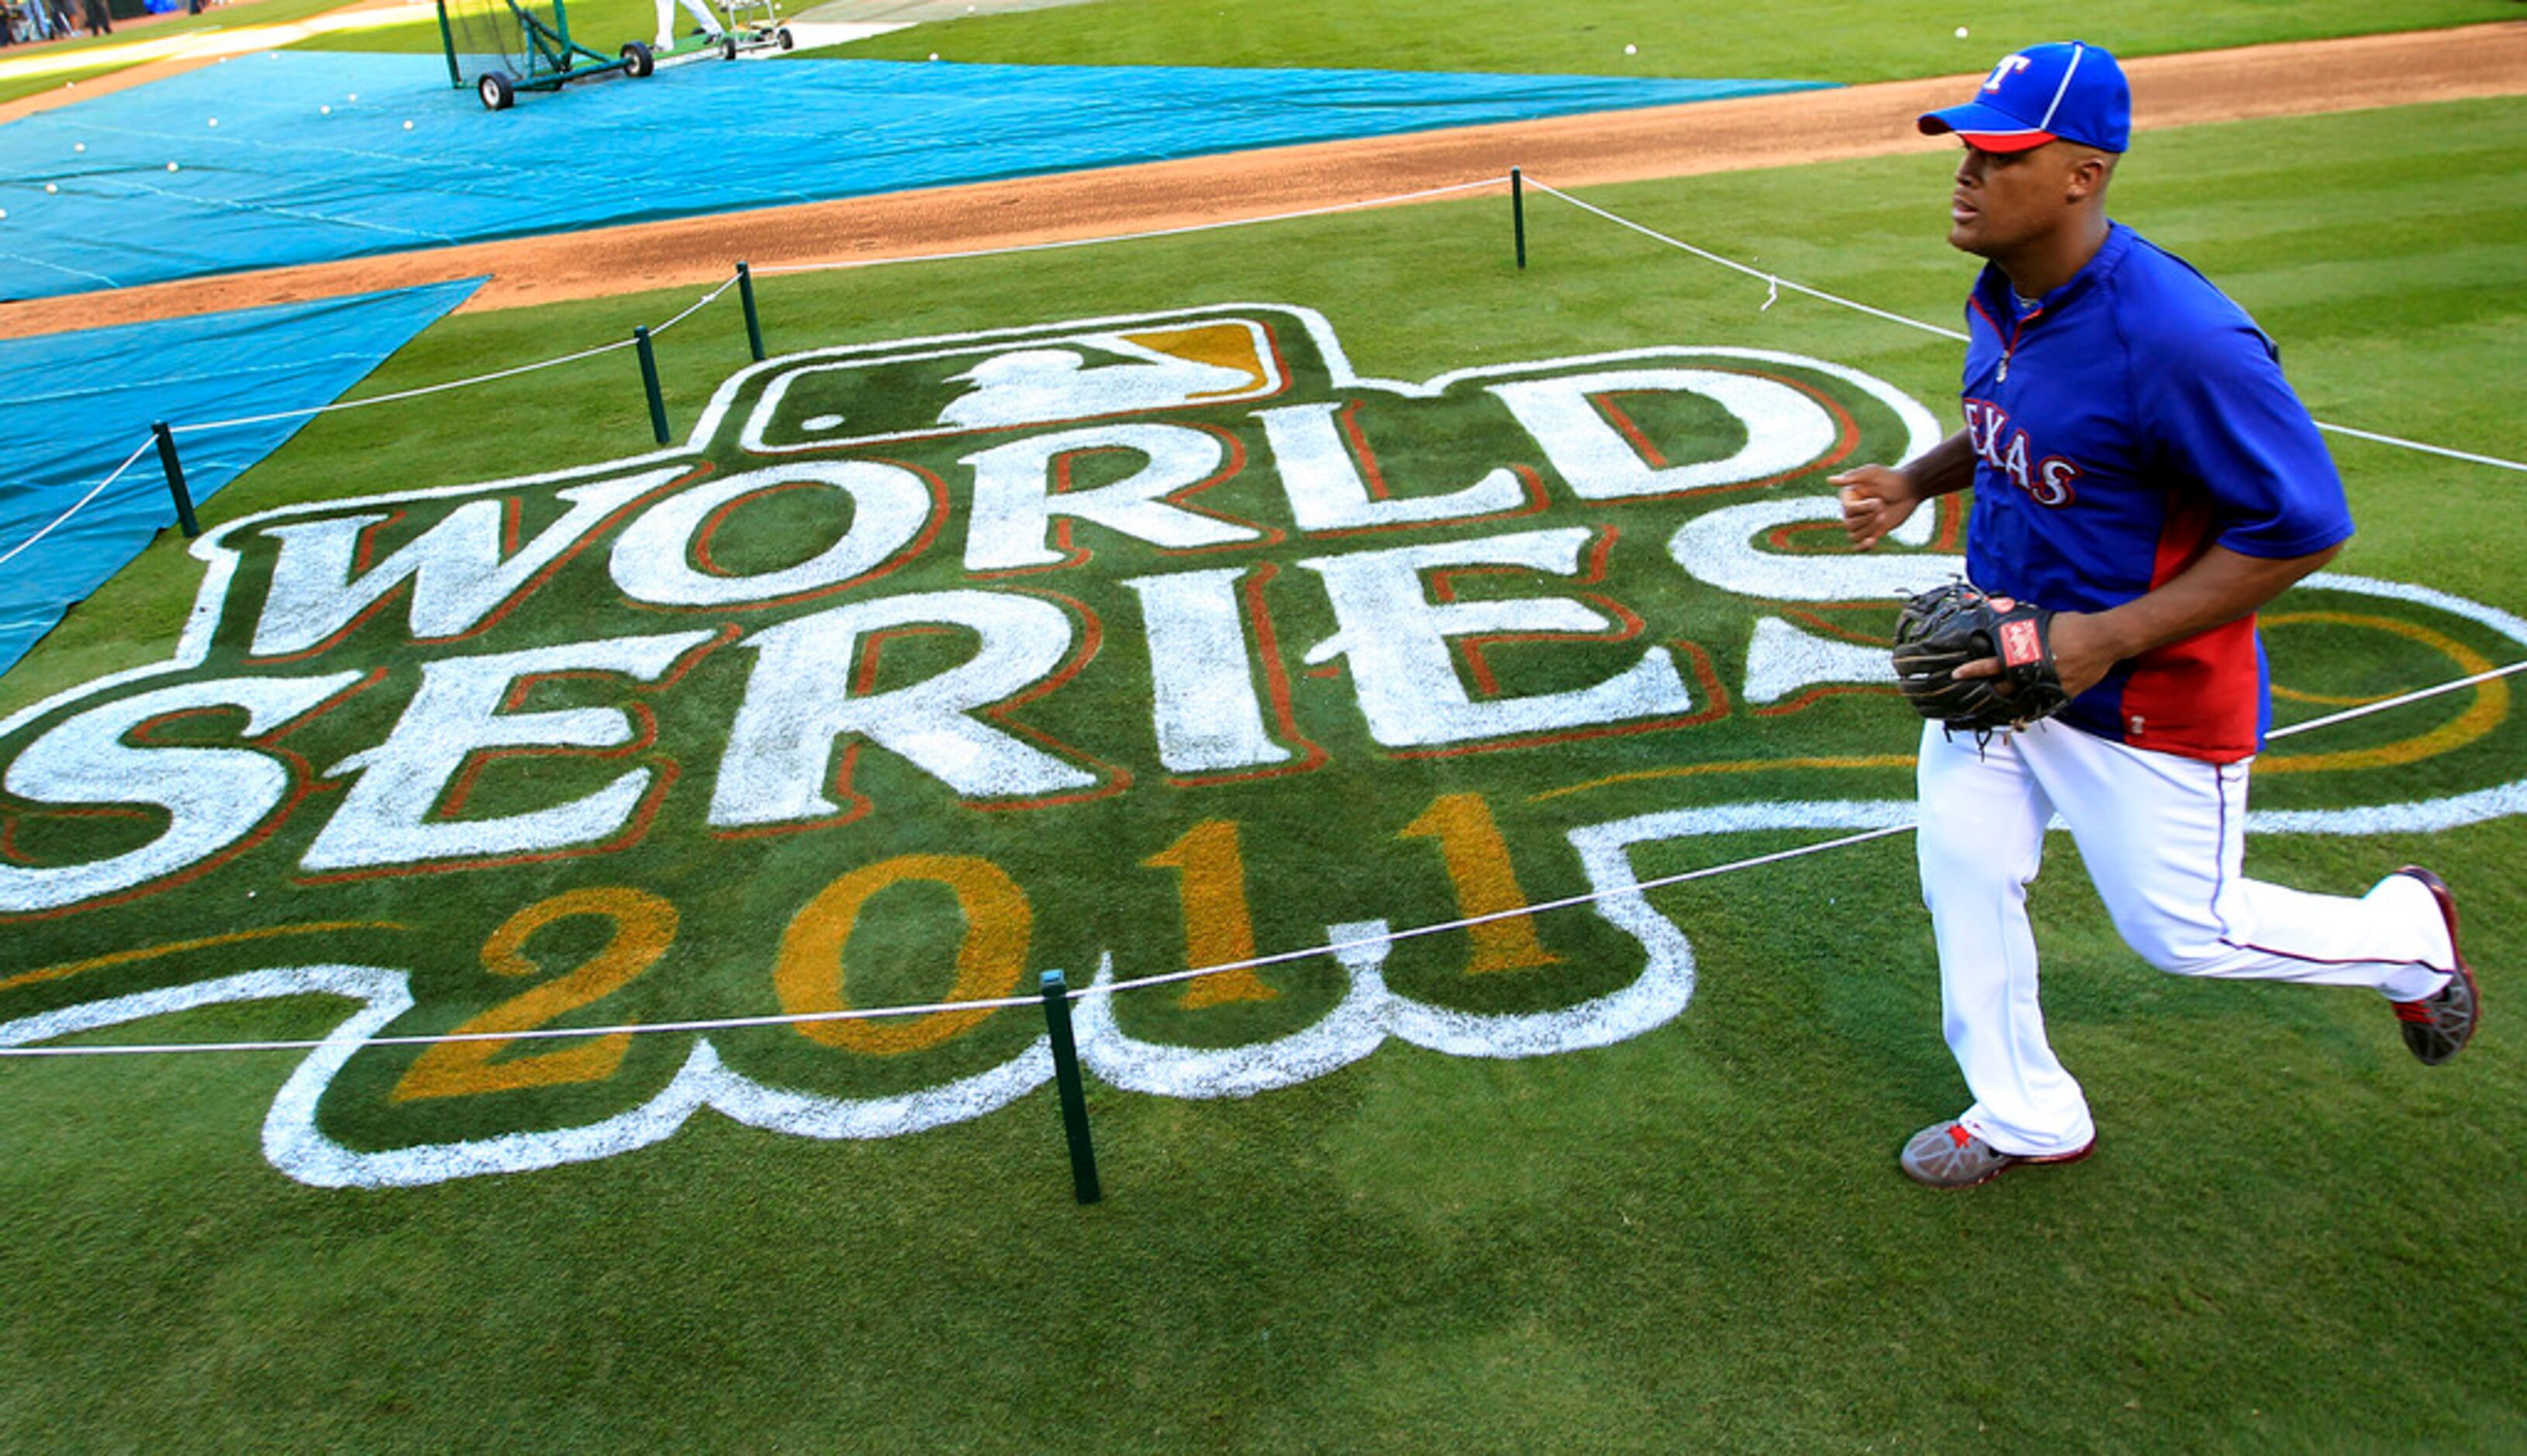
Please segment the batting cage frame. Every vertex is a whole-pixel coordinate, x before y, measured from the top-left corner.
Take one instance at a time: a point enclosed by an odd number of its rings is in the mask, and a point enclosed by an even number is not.
[[[521,90],[555,90],[572,81],[619,72],[639,79],[653,74],[657,60],[648,44],[638,40],[626,42],[612,58],[571,39],[564,0],[549,0],[550,24],[538,13],[547,0],[435,0],[452,87],[476,89],[487,110],[508,110]]]

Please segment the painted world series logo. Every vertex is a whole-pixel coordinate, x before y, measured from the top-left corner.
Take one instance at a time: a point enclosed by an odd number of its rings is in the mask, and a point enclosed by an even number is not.
[[[1417,382],[1361,377],[1322,317],[1289,305],[1223,305],[813,351],[748,368],[720,387],[686,444],[603,465],[284,508],[229,522],[195,544],[205,580],[168,662],[87,684],[0,722],[0,1044],[27,1044],[224,1003],[325,997],[348,1010],[286,1080],[262,1132],[273,1165],[315,1185],[407,1185],[601,1158],[667,1137],[697,1112],[811,1138],[887,1138],[989,1115],[1052,1076],[1039,1019],[966,1005],[1027,992],[1045,968],[1106,983],[1330,945],[1339,950],[1079,1003],[1082,1061],[1112,1087],[1169,1097],[1246,1096],[1322,1076],[1396,1041],[1467,1058],[1566,1055],[1642,1035],[1686,1012],[1695,980],[1690,936],[1639,880],[1836,831],[1908,823],[1914,720],[1894,699],[1884,647],[1894,601],[1957,572],[1960,512],[1924,513],[1880,553],[1844,553],[1826,473],[1916,453],[1946,433],[1920,401],[1849,365],[1763,349],[1677,345],[1452,370]],[[2436,828],[2527,809],[2505,686],[2497,682],[2262,761],[2258,827],[2326,834]],[[2266,617],[2280,702],[2297,711],[2367,701],[2516,655],[2527,622],[2422,585],[2318,577]],[[928,1006],[922,1015],[540,1041],[523,1032]],[[375,1038],[458,1032],[481,1039],[404,1047]],[[1584,894],[1594,903],[1531,916],[1503,913]]]

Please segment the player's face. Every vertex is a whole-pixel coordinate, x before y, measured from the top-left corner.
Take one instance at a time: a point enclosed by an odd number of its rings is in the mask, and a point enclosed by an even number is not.
[[[1987,152],[1967,144],[1955,175],[1949,242],[1959,249],[1987,258],[2005,257],[2051,234],[2062,225],[2071,209],[2066,184],[2077,162],[2077,150],[2057,141],[2015,153]]]

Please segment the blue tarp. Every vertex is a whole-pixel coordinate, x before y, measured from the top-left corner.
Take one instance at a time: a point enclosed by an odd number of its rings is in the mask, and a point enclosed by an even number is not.
[[[180,426],[318,406],[332,402],[426,327],[466,299],[480,279],[430,286],[50,336],[0,340],[0,554],[15,552],[0,568],[0,672],[15,663],[66,611],[130,560],[176,516],[154,447],[118,482],[29,548],[18,549],[102,480],[163,421]],[[176,437],[191,495],[202,501],[289,439],[307,421],[302,417]]]
[[[1803,88],[1807,82],[1332,71],[991,66],[798,59],[676,66],[642,81],[610,77],[522,98],[512,112],[486,113],[470,90],[451,89],[438,57],[290,52],[254,54],[0,127],[0,297],[36,297],[231,271],[1226,151]]]

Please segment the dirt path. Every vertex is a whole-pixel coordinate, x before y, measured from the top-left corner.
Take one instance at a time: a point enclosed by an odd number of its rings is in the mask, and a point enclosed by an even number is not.
[[[1320,207],[1503,175],[1514,165],[1557,186],[1594,184],[1882,154],[1950,144],[1916,135],[1912,117],[1964,95],[1978,78],[1972,75],[1303,146],[437,249],[11,304],[0,310],[0,338],[488,276],[466,310],[496,309],[720,282],[740,257],[756,267],[899,258],[1160,229]],[[2450,29],[2146,58],[2127,64],[2144,129],[2527,93],[2527,21]]]

